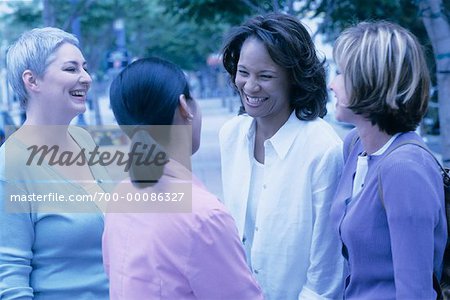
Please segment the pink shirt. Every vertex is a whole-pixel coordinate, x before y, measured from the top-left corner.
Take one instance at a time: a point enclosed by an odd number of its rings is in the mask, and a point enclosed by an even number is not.
[[[106,217],[103,239],[103,253],[105,269],[110,280],[110,299],[172,299],[263,299],[262,293],[247,266],[244,251],[234,221],[221,203],[200,184],[195,178],[192,185],[192,213],[109,213]],[[165,173],[158,184],[178,180],[173,175]],[[129,183],[129,190],[135,192],[135,188]]]

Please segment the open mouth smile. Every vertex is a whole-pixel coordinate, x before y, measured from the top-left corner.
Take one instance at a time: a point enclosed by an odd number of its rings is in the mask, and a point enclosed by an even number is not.
[[[264,102],[269,98],[265,97],[252,97],[246,94],[244,94],[244,96],[246,100],[247,103],[252,106],[257,106]]]
[[[70,94],[75,97],[85,97],[87,93],[87,91],[85,90],[72,90],[74,91],[70,91]]]

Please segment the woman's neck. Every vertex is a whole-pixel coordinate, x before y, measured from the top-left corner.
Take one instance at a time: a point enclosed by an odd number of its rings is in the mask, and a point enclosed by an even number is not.
[[[373,125],[369,122],[364,126],[357,126],[357,128],[364,150],[368,154],[372,154],[380,149],[391,139],[392,135],[390,135],[385,132],[380,130],[380,129],[377,125]]]
[[[50,115],[39,115],[41,114],[36,115],[30,114],[27,111],[27,116],[25,121],[23,125],[38,126],[66,126],[66,127],[70,124],[71,120],[67,120],[62,118],[58,116]]]
[[[24,123],[26,125],[69,125],[74,117],[60,112],[59,113],[52,110],[51,107],[44,107],[38,103],[42,103],[41,99],[33,98],[28,101],[26,109],[26,119]]]
[[[256,128],[255,128],[257,136],[264,140],[269,139],[275,135],[282,126],[286,123],[290,116],[293,110],[287,112],[282,115],[278,115],[275,117],[261,117],[255,118],[256,124]]]

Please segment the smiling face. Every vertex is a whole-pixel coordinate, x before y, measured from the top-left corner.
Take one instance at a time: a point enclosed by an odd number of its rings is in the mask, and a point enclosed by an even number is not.
[[[360,119],[352,110],[348,108],[349,104],[349,97],[345,85],[345,79],[343,74],[338,73],[331,82],[329,88],[334,92],[336,100],[335,115],[335,119],[341,122],[345,122],[356,125],[355,123],[357,119]]]
[[[291,112],[289,101],[289,94],[290,88],[288,75],[287,71],[272,60],[264,44],[259,40],[255,38],[248,38],[243,44],[240,52],[235,83],[241,96],[242,102],[247,113],[258,120],[277,120],[283,122],[287,120]]]
[[[86,69],[86,62],[80,50],[75,46],[69,43],[63,43],[54,53],[51,62],[48,66],[42,78],[37,78],[34,93],[41,108],[51,112],[53,119],[58,119],[57,123],[69,123],[77,115],[86,111],[86,103],[87,93],[90,87],[92,80]]]

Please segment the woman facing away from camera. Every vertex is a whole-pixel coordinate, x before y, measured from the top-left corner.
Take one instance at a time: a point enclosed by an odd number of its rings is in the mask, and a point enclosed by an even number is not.
[[[93,201],[80,205],[76,203],[44,201],[44,196],[71,197],[78,195],[87,195],[96,191],[104,191],[105,186],[96,181],[107,179],[108,175],[104,167],[97,165],[90,167],[86,164],[67,166],[51,165],[45,156],[40,163],[27,163],[30,157],[29,147],[35,145],[60,147],[58,152],[79,153],[83,149],[88,151],[95,148],[95,144],[89,133],[79,127],[69,127],[70,122],[79,114],[85,111],[86,96],[92,81],[87,69],[86,62],[80,50],[75,36],[56,28],[47,27],[34,29],[23,34],[9,49],[7,55],[7,66],[9,83],[25,107],[27,120],[0,148],[1,171],[0,180],[0,299],[78,299],[108,299],[108,282],[103,268],[101,246],[103,227],[103,214]],[[12,202],[10,195],[28,199],[41,197],[41,201]]]
[[[244,245],[249,265],[268,299],[335,299],[340,297],[342,289],[343,260],[340,256],[338,236],[332,231],[329,215],[332,200],[342,168],[342,142],[330,125],[321,118],[326,114],[327,91],[323,64],[317,56],[315,47],[306,29],[295,17],[283,14],[272,13],[262,16],[254,17],[232,30],[225,39],[223,50],[223,64],[240,96],[242,105],[240,115],[227,122],[220,131],[220,139],[224,201],[236,221],[240,237]]]
[[[414,132],[426,111],[430,88],[429,74],[421,45],[410,32],[396,24],[381,21],[377,22],[363,22],[344,31],[336,41],[333,51],[334,58],[340,72],[329,85],[336,95],[336,119],[353,124],[357,127],[349,133],[344,142],[345,166],[332,209],[332,220],[342,241],[342,252],[346,262],[345,299],[436,299],[436,292],[433,288],[433,277],[440,278],[442,260],[447,237],[442,176],[434,158],[425,150],[414,144],[399,145],[409,141],[426,147],[421,138]]]
[[[133,164],[129,172],[130,178],[121,183],[114,191],[120,195],[157,195],[154,199],[164,197],[168,193],[186,193],[184,201],[166,208],[149,205],[138,208],[137,203],[132,203],[126,207],[110,208],[116,213],[107,213],[103,244],[104,263],[110,280],[110,299],[138,300],[150,299],[262,299],[262,293],[246,264],[244,251],[240,242],[234,222],[218,199],[207,191],[199,181],[193,178],[190,168],[190,156],[199,149],[201,124],[201,112],[195,100],[191,97],[186,77],[179,67],[168,61],[156,58],[146,58],[137,60],[125,68],[112,83],[110,91],[111,106],[118,123],[131,139],[131,150],[138,144],[140,152],[147,157],[151,144],[169,155],[169,161],[161,168]],[[177,205],[190,202],[188,190],[192,191],[190,208],[182,213],[177,211]],[[163,125],[170,134],[162,134],[168,140],[162,141],[160,135],[154,125]],[[187,128],[186,132],[174,135],[175,128]],[[171,154],[175,150],[184,149],[186,159],[182,159],[183,153]]]

